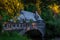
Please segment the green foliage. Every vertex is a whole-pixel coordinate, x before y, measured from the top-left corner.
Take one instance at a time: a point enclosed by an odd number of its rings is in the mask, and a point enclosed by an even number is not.
[[[8,21],[9,17],[10,18],[7,13],[6,11],[2,10],[0,10],[0,14],[2,17],[2,22],[7,21]]]
[[[16,32],[5,32],[0,35],[0,40],[28,40],[28,38],[19,34]]]
[[[25,10],[28,11],[32,12],[35,11],[36,11],[36,6],[32,3],[28,4],[26,7],[25,5]]]
[[[43,8],[42,10],[41,17],[46,21],[52,20],[53,19],[53,15],[52,11],[47,8]]]
[[[60,18],[60,14],[58,14],[55,16],[54,16],[52,11],[47,8],[43,8],[41,15],[41,17],[45,20],[46,24],[46,29],[47,27],[46,32],[47,37],[51,37],[51,38],[56,36],[60,36],[60,31],[59,33],[60,29],[60,20],[59,22]],[[57,16],[57,17],[56,18],[56,16]]]

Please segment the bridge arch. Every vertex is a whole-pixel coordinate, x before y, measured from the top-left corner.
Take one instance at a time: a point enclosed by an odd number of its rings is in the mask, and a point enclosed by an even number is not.
[[[34,30],[30,30],[24,33],[26,34],[23,34],[28,36],[26,37],[36,40],[42,40],[42,35],[40,31],[36,29],[32,29]]]

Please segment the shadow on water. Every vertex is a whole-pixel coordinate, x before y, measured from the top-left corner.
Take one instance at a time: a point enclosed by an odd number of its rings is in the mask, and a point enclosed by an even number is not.
[[[42,40],[42,35],[39,30],[34,30],[36,29],[28,31],[24,34],[28,36],[27,37],[33,40]]]

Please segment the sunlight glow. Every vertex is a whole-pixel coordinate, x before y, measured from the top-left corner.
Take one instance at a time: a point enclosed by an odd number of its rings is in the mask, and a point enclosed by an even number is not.
[[[60,12],[59,9],[60,11],[59,6],[60,5],[55,4],[53,5],[49,5],[49,8],[52,9],[53,12],[58,13]]]

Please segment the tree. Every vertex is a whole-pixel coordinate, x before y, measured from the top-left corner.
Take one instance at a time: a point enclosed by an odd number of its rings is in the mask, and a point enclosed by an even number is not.
[[[6,10],[7,11],[9,16],[14,16],[14,14],[18,13],[22,8],[23,10],[23,5],[20,1],[16,0],[0,0],[0,9]]]
[[[6,23],[9,19],[15,17],[13,16],[17,16],[17,14],[18,14],[20,10],[24,8],[22,3],[20,2],[22,1],[16,0],[0,0],[0,27],[2,30],[2,26],[4,22]]]

